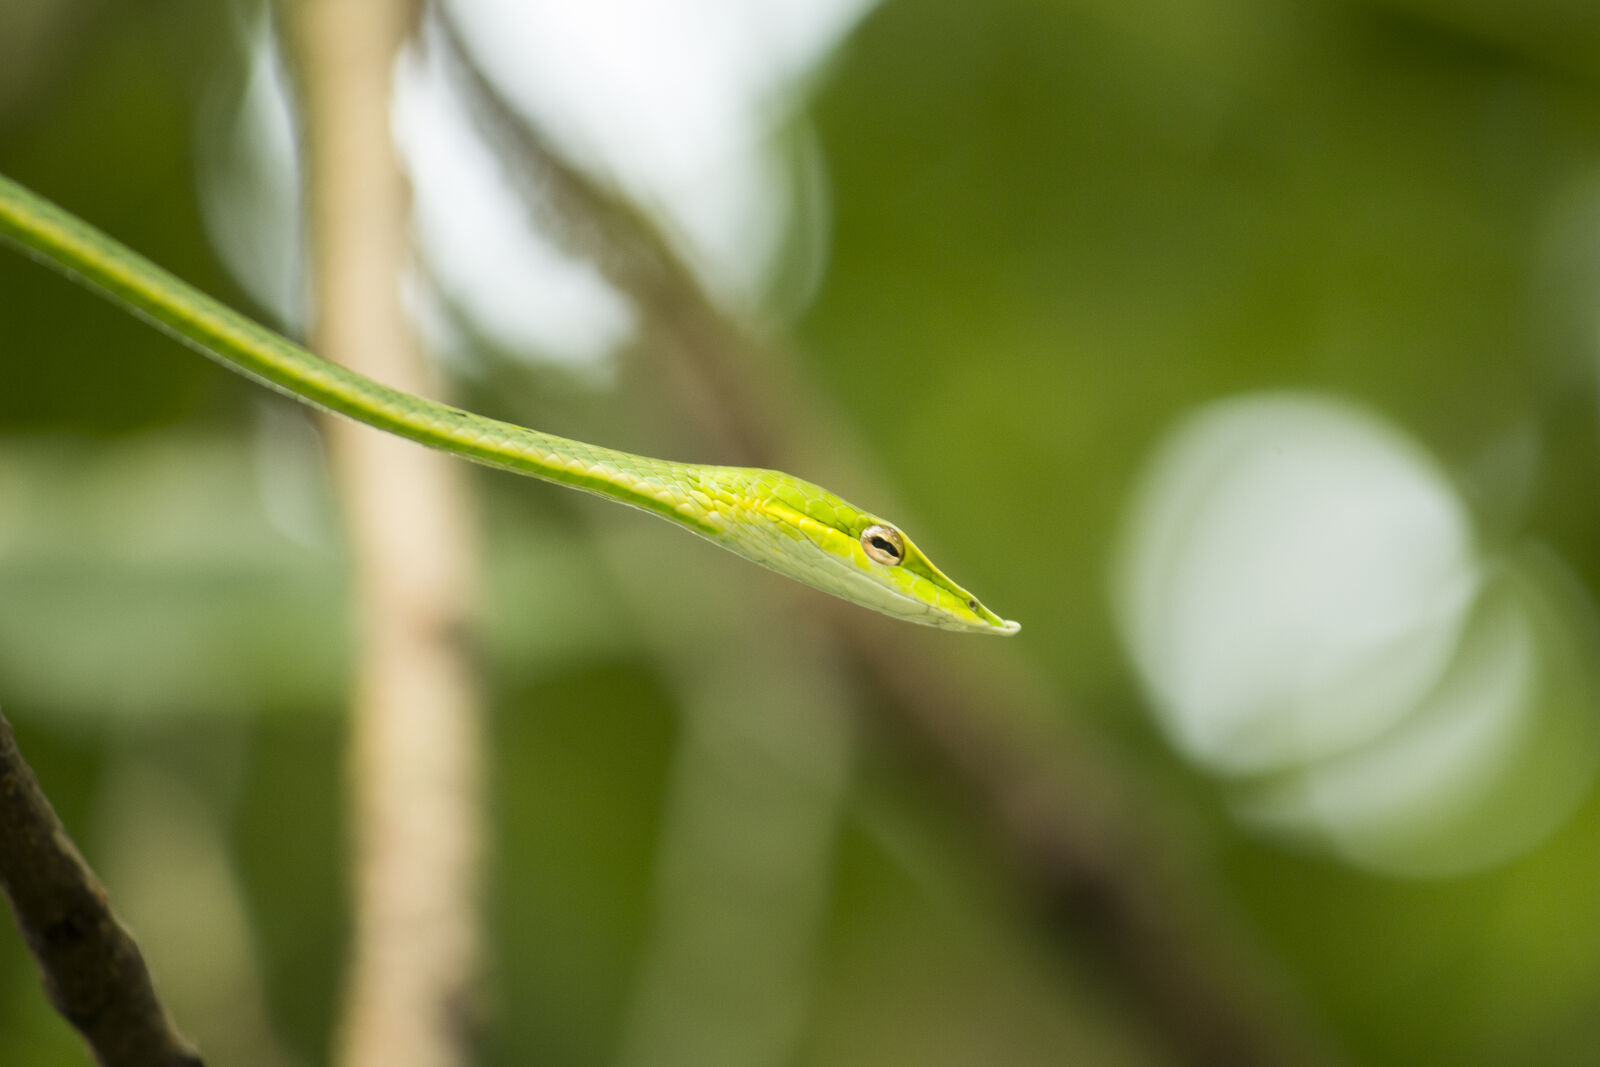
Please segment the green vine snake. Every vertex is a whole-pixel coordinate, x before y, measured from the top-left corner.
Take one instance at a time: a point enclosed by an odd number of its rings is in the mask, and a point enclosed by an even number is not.
[[[1020,624],[1000,618],[941,572],[895,524],[855,507],[818,486],[778,471],[675,462],[649,458],[570,440],[471,413],[395,390],[320,357],[221,304],[69,213],[0,174],[0,235],[46,264],[80,280],[182,342],[231,369],[301,401],[470,460],[579,489],[654,513],[743,557],[823,591],[892,616],[942,629],[1000,634],[1016,633]]]

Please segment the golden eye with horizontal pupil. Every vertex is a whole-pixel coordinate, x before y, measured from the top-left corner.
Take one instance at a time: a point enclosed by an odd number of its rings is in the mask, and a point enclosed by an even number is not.
[[[862,546],[867,555],[875,561],[887,565],[896,566],[902,563],[904,558],[904,545],[902,535],[892,527],[881,524],[875,524],[865,528],[860,537]]]

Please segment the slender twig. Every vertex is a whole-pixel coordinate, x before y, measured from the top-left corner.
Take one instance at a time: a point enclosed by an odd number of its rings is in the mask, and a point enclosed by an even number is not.
[[[10,903],[19,928],[38,965],[50,1002],[83,1036],[101,1067],[201,1067],[201,1057],[175,1029],[160,1000],[135,941],[110,908],[106,890],[73,844],[20,751],[9,723],[0,713],[0,886]]]
[[[672,345],[674,361],[710,388],[682,390],[694,424],[744,464],[775,466],[779,455],[795,452],[784,431],[790,423],[769,409],[771,395],[789,396],[793,381],[776,384],[751,380],[757,365],[778,369],[744,327],[719,310],[694,273],[649,215],[620,189],[578,168],[539,128],[525,119],[500,93],[470,57],[444,4],[434,4],[432,23],[439,33],[424,35],[424,41],[437,37],[443,60],[462,88],[480,131],[496,151],[533,221],[572,253],[594,262],[604,277],[640,310],[652,341]]]
[[[338,418],[326,424],[355,566],[358,644],[350,761],[353,808],[355,936],[336,1060],[347,1067],[445,1067],[470,1061],[480,961],[481,709],[467,640],[474,587],[470,504],[461,468],[447,458]],[[408,0],[300,0],[296,7],[300,70],[306,103],[318,350],[338,362],[411,393],[435,393],[402,303],[400,281],[409,256],[408,194],[389,133],[391,69],[416,13]]]
[[[1183,1060],[1203,1064],[1306,1064],[1332,1061],[1310,1027],[1276,990],[1268,964],[1229,942],[1226,922],[1210,914],[1188,878],[1157,857],[1182,850],[1162,848],[1138,804],[1116,785],[1110,757],[1085,737],[1044,747],[1012,724],[1037,719],[1003,687],[979,687],[957,667],[910,654],[888,628],[824,603],[839,646],[848,654],[948,777],[972,796],[1048,928],[1064,936],[1071,951],[1091,950]],[[776,385],[782,363],[751,330],[722,311],[649,215],[616,189],[573,164],[538,127],[508,101],[473,61],[448,13],[434,5],[446,59],[486,140],[497,149],[528,210],[573,253],[589,259],[640,311],[644,331],[694,385],[691,406],[719,417],[696,420],[727,451],[726,461],[800,469],[797,427],[818,425],[820,404],[792,381]],[[848,457],[829,455],[836,476]],[[1031,679],[1015,689],[1042,691]]]

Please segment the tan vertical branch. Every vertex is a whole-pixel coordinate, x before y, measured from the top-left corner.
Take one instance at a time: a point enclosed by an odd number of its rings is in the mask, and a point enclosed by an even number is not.
[[[354,941],[336,1062],[351,1067],[429,1067],[466,1062],[480,949],[477,926],[480,846],[480,713],[468,657],[467,629],[473,570],[466,490],[461,467],[443,456],[336,418],[327,427],[355,565],[359,654],[351,735],[354,837]],[[409,195],[389,132],[392,66],[416,14],[407,0],[299,0],[296,10],[299,63],[305,99],[316,307],[315,348],[327,356],[406,391],[436,396],[402,306],[400,278],[409,250]]]

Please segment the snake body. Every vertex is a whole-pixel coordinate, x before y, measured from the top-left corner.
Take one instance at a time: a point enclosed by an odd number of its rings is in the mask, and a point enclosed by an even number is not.
[[[476,414],[396,390],[318,356],[204,294],[63,209],[0,174],[0,235],[46,264],[75,277],[216,362],[296,399],[475,462],[576,488],[656,514],[743,557],[823,591],[892,616],[950,630],[1008,634],[1020,627],[1002,619],[942,573],[893,523],[855,507],[821,487],[778,471],[666,461],[575,441]]]

